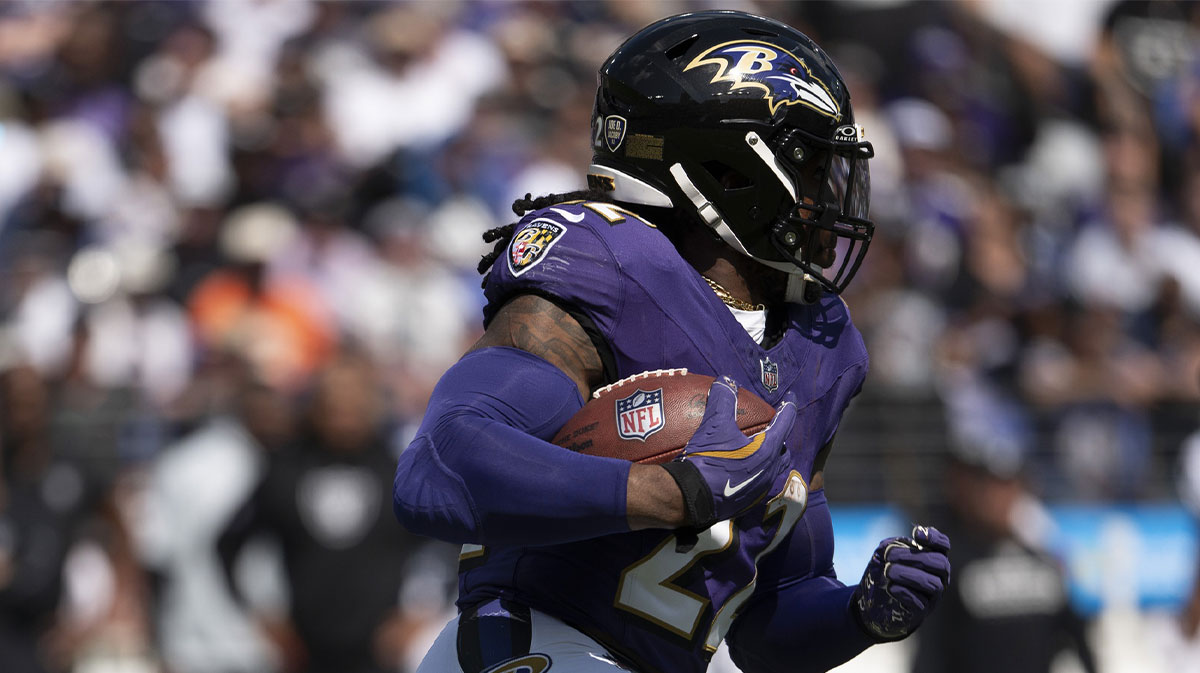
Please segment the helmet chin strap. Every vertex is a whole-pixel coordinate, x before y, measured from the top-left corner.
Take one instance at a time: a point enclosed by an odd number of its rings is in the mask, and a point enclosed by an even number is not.
[[[792,264],[764,260],[756,257],[746,250],[715,206],[700,192],[681,164],[675,163],[669,170],[673,178],[705,224],[715,231],[724,242],[739,253],[758,262],[787,274],[788,278],[784,301],[792,303],[810,303],[805,293],[810,281],[807,274]],[[613,196],[620,201],[651,206],[669,208],[675,205],[666,194],[646,182],[617,169],[599,164],[591,164],[587,174],[611,181]],[[746,135],[746,142],[758,157],[764,161],[791,195],[795,198],[795,188],[780,168],[763,141],[755,133],[751,132]]]
[[[787,263],[764,260],[753,255],[744,247],[715,206],[707,200],[687,174],[686,170],[679,162],[670,167],[669,171],[684,194],[689,200],[704,223],[715,231],[724,242],[739,253],[769,267],[788,273],[788,281],[784,300],[791,303],[807,303],[805,289],[808,282],[807,274],[793,265]]]
[[[756,132],[751,131],[743,138],[750,149],[767,167],[776,177],[792,199],[793,203],[798,203],[799,199],[795,184],[786,174],[779,163],[778,159]]]

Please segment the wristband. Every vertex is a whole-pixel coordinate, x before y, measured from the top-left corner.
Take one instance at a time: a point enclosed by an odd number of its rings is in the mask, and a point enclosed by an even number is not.
[[[701,530],[708,528],[715,522],[713,500],[708,487],[696,466],[685,460],[676,460],[662,465],[676,482],[682,494],[685,511],[685,527]]]

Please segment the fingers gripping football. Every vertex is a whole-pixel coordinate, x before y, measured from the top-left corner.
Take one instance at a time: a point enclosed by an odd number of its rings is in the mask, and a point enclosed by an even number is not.
[[[687,514],[687,528],[704,529],[716,522],[736,516],[755,503],[787,468],[784,443],[796,417],[796,406],[787,400],[779,406],[775,416],[767,428],[751,437],[746,437],[739,428],[736,420],[737,386],[730,378],[722,377],[713,381],[700,425],[677,459],[664,465],[681,489]]]
[[[890,538],[882,540],[873,554],[854,597],[855,610],[864,628],[875,637],[884,640],[893,640],[905,637],[915,630],[934,606],[949,582],[950,566],[948,555],[950,544],[948,537],[932,527],[918,526],[913,528],[912,537]]]

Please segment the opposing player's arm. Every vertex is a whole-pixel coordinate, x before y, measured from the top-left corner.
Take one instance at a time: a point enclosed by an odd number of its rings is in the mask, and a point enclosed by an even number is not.
[[[546,441],[581,407],[586,394],[601,381],[601,360],[585,331],[569,314],[549,300],[533,295],[520,295],[501,308],[478,343],[440,379],[416,437],[400,458],[394,488],[394,509],[401,522],[412,531],[453,542],[493,544],[547,544],[587,538],[644,527],[677,527],[684,522],[683,498],[670,475],[659,466],[632,465],[626,461],[571,453]]]

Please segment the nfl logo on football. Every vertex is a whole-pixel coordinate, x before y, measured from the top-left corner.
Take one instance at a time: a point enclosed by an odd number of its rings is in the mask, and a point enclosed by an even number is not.
[[[628,397],[617,400],[616,405],[617,426],[619,437],[626,440],[637,439],[642,441],[665,426],[662,388],[647,392],[640,389]]]

